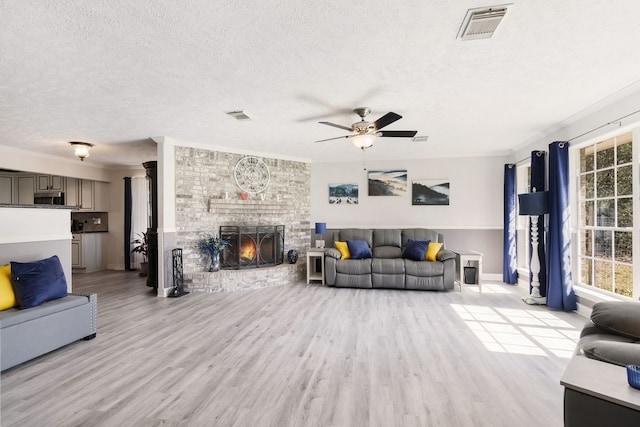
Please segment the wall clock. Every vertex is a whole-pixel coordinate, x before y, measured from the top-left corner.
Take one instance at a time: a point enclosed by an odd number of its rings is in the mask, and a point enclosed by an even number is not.
[[[270,182],[270,172],[268,167],[260,158],[249,156],[247,156],[240,159],[235,166],[234,171],[234,176],[237,184],[244,192],[257,194],[265,190],[268,186]]]

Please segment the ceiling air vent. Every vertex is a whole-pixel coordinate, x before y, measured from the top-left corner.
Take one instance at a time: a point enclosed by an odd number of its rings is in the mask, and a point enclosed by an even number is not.
[[[252,120],[250,116],[248,115],[246,111],[242,110],[237,110],[239,111],[230,111],[225,113],[239,121],[241,121]]]
[[[413,142],[425,142],[427,141],[429,137],[427,136],[416,136],[413,138]]]
[[[486,38],[490,38],[493,34],[501,21],[506,14],[507,10],[510,5],[502,5],[482,8],[469,9],[461,25],[458,37],[463,40],[470,40]]]

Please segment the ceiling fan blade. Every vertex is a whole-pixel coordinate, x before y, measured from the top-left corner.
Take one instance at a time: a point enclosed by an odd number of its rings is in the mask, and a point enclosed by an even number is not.
[[[347,136],[336,137],[332,138],[326,139],[315,141],[316,143],[319,142],[323,142],[328,141],[341,139],[348,138],[351,136],[349,135]]]
[[[320,124],[322,124],[338,128],[349,131],[352,131],[352,128],[337,124],[329,122],[323,121],[320,122]]]
[[[373,123],[375,126],[377,130],[379,130],[396,121],[402,118],[403,117],[393,112],[389,112],[377,120]]]
[[[406,137],[410,138],[414,137],[417,133],[417,131],[381,131],[381,137]]]

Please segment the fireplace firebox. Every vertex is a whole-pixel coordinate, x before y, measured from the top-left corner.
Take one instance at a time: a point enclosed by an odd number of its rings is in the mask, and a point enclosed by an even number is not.
[[[220,238],[227,240],[232,244],[223,249],[221,259],[221,269],[237,269],[256,268],[279,265],[283,263],[284,251],[284,225],[278,225],[274,226],[220,226]]]

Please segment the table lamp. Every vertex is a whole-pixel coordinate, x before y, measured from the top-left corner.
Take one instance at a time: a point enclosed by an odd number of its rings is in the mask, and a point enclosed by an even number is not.
[[[326,223],[320,222],[316,223],[315,224],[315,233],[316,235],[320,235],[320,239],[315,240],[315,247],[318,248],[324,248],[325,244],[323,236],[326,232]]]

